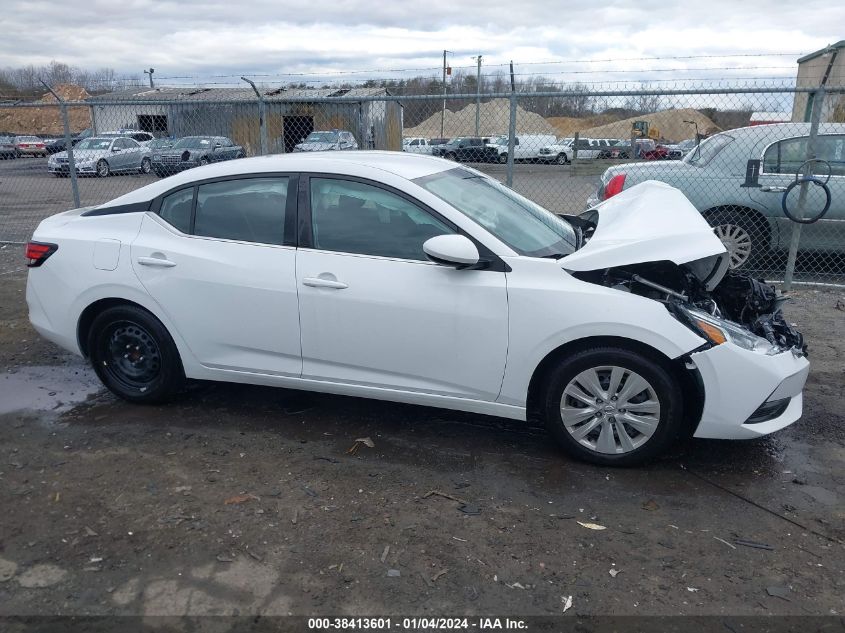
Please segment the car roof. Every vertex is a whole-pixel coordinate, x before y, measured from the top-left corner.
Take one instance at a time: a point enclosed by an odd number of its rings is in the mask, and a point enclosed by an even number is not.
[[[255,157],[214,163],[206,166],[184,171],[135,190],[103,204],[102,208],[149,201],[164,193],[185,184],[200,180],[242,175],[281,172],[311,172],[353,176],[368,176],[375,179],[379,178],[379,172],[392,174],[406,180],[410,180],[455,168],[455,162],[422,154],[375,150],[371,151],[336,152],[302,152]]]

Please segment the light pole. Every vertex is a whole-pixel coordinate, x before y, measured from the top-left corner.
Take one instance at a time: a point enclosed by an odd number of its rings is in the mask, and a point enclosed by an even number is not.
[[[150,88],[154,88],[153,75],[155,71],[154,68],[149,68],[147,71],[146,68],[143,72],[149,76],[149,80]]]
[[[446,93],[447,95],[446,80],[447,70],[446,59],[447,53],[451,52],[444,49],[443,54],[443,67],[442,71],[443,91],[443,99],[441,115],[441,138],[445,137],[444,136],[445,118],[446,104]]]
[[[480,85],[481,75],[481,71],[482,55],[480,54],[476,57],[477,65],[477,76],[476,87],[477,93],[476,106],[476,110],[475,133],[476,137],[480,136],[480,99],[481,89]]]

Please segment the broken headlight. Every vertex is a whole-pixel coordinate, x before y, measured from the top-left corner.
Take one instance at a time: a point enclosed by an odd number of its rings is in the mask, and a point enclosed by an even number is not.
[[[717,317],[698,309],[676,305],[685,318],[686,324],[698,334],[714,345],[719,345],[728,341],[746,350],[771,355],[781,352],[781,348],[771,343],[766,339],[758,336],[738,324]]]

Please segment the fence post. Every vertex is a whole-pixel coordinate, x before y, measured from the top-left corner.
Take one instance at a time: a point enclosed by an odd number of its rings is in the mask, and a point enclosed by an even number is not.
[[[517,107],[517,99],[514,93],[512,92],[509,99],[510,109],[508,140],[507,167],[506,168],[506,185],[512,188],[513,182],[514,157]]]
[[[258,99],[259,121],[260,151],[260,155],[266,155],[268,152],[267,132],[266,125],[265,104],[263,96],[257,88],[253,81],[250,80],[245,77],[240,78],[251,85]]]
[[[825,90],[823,86],[812,93],[813,105],[806,155],[806,160],[814,159],[817,154],[816,147],[819,127],[825,98]],[[794,221],[793,225],[784,278],[783,291],[789,291],[792,285],[798,250],[802,228],[802,224]],[[809,183],[803,181],[800,187],[797,208],[794,214],[796,218],[803,219]],[[806,166],[804,176],[813,177],[813,163],[809,162]]]
[[[71,181],[71,185],[75,208],[80,208],[81,204],[74,158],[72,140],[70,134],[69,116],[67,110],[67,106],[64,100],[47,84],[43,80],[39,80],[52,95],[56,98],[59,103],[60,111],[63,123],[63,129],[65,146],[68,157],[69,172]]]

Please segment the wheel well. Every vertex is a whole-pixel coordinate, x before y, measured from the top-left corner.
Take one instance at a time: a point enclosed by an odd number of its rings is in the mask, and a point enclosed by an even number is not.
[[[77,327],[77,338],[80,350],[85,357],[88,358],[88,339],[91,326],[95,318],[101,313],[107,309],[121,305],[128,305],[137,307],[148,312],[143,306],[129,300],[120,298],[107,298],[96,301],[85,308],[80,316]]]
[[[724,205],[710,208],[702,212],[702,216],[708,219],[708,217],[721,212],[732,213],[736,213],[751,216],[755,225],[761,229],[767,243],[771,244],[771,226],[767,218],[760,211],[746,206],[738,205]]]
[[[590,337],[569,342],[558,347],[545,356],[535,369],[529,383],[526,407],[527,419],[534,424],[541,421],[543,392],[547,376],[551,370],[562,358],[579,350],[605,346],[615,346],[630,350],[646,356],[662,365],[671,375],[678,378],[683,397],[684,417],[693,429],[701,417],[704,400],[703,386],[696,370],[687,369],[688,354],[676,359],[671,359],[658,350],[638,341],[621,337],[606,336],[602,337]]]

